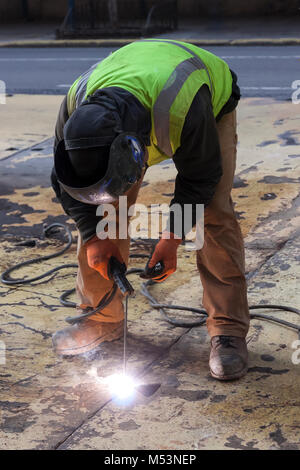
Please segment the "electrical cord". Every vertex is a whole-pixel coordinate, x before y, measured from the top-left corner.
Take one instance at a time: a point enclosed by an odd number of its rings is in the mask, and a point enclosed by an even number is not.
[[[51,232],[55,228],[61,228],[64,230],[67,237],[67,242],[65,246],[60,250],[52,254],[32,259],[16,264],[4,271],[1,275],[0,279],[3,284],[10,285],[14,285],[29,284],[42,279],[49,276],[54,273],[62,269],[72,267],[77,267],[77,264],[67,264],[58,266],[50,270],[45,273],[35,277],[30,278],[16,279],[11,278],[11,273],[23,267],[34,264],[49,260],[62,255],[69,249],[73,241],[71,232],[68,227],[63,224],[59,223],[55,223],[43,228],[43,235],[46,237],[50,236]]]
[[[142,295],[147,298],[151,307],[158,310],[165,321],[176,327],[192,328],[197,326],[201,326],[206,322],[207,312],[203,309],[178,305],[159,303],[149,291],[149,287],[155,285],[155,281],[150,279],[142,284],[141,291]],[[77,268],[77,264],[64,264],[51,269],[40,275],[30,278],[12,278],[11,274],[15,271],[26,266],[38,263],[58,257],[65,253],[70,247],[73,241],[71,231],[66,225],[59,223],[54,223],[43,229],[43,234],[47,237],[54,233],[54,229],[62,229],[65,233],[67,241],[64,247],[53,254],[27,260],[17,264],[7,269],[1,274],[0,279],[3,284],[12,286],[17,285],[30,284],[50,276],[59,271],[66,268]],[[74,323],[99,312],[107,306],[113,298],[117,290],[117,285],[114,283],[110,291],[104,295],[97,307],[86,309],[83,314],[73,317],[67,317],[66,321],[70,323]],[[300,326],[284,319],[260,313],[250,313],[250,318],[270,321],[290,328],[296,330],[300,340]],[[274,304],[259,304],[250,306],[249,310],[264,309],[269,309],[295,313],[300,316],[300,310],[294,307]],[[180,320],[172,318],[166,313],[165,309],[170,310],[177,310],[191,312],[202,317],[196,321],[190,321]],[[75,292],[75,289],[71,289],[64,292],[60,297],[61,304],[65,307],[72,308],[76,307],[75,303],[68,300],[68,297]],[[129,255],[132,258],[149,258],[149,254],[139,253],[134,253]],[[138,268],[133,268],[127,271],[127,275],[138,274],[145,270]],[[149,247],[153,247],[153,243],[149,243]]]

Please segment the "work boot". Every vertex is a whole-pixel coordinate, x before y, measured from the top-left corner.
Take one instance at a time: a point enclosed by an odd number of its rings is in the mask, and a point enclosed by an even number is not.
[[[89,319],[87,319],[61,330],[56,332],[52,337],[53,348],[56,353],[62,355],[77,355],[92,350],[102,342],[111,341],[118,339],[123,335],[124,322],[123,321],[116,323],[101,322]]]
[[[248,369],[248,354],[246,340],[241,337],[220,335],[212,337],[211,342],[211,349],[209,363],[211,376],[219,380],[232,380],[240,378],[246,374]]]

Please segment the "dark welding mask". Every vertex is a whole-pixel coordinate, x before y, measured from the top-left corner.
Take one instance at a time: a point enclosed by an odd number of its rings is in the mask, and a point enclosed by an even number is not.
[[[58,181],[63,188],[70,196],[79,201],[84,203],[96,205],[113,202],[118,200],[119,196],[123,195],[141,178],[145,165],[145,145],[137,135],[123,132],[116,136],[110,145],[107,166],[105,173],[99,180],[95,174],[91,183],[87,184],[86,179],[81,178],[79,174],[75,170],[72,164],[68,150],[71,152],[64,140],[60,141],[55,152],[55,169]],[[99,159],[103,158],[103,152],[105,153],[107,147],[93,148],[93,156],[95,156],[95,152],[99,151]],[[84,150],[88,159],[89,147]]]

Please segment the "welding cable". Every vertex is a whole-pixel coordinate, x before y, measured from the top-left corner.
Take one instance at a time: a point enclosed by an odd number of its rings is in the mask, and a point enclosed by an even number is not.
[[[54,228],[59,228],[63,229],[67,237],[67,242],[64,247],[60,250],[52,254],[32,259],[27,260],[17,264],[7,269],[1,274],[0,279],[3,284],[8,285],[14,285],[29,284],[42,279],[49,276],[54,273],[62,269],[67,268],[77,268],[77,264],[66,264],[58,266],[42,274],[35,277],[29,278],[11,278],[11,273],[24,267],[27,266],[38,263],[58,257],[65,253],[71,246],[73,242],[72,235],[70,229],[63,224],[59,223],[55,223],[43,228],[43,234],[46,238],[51,235],[51,232],[55,234]]]
[[[152,308],[158,309],[165,320],[172,325],[180,327],[190,328],[203,325],[206,322],[207,314],[206,310],[192,307],[180,306],[181,305],[163,304],[159,303],[150,293],[148,287],[155,284],[157,284],[151,280],[146,281],[148,282],[142,284],[141,292],[148,300]],[[297,331],[300,340],[300,325],[269,315],[258,313],[250,313],[250,319],[255,319],[267,320],[288,327]],[[165,309],[188,311],[198,314],[203,316],[199,321],[192,321],[188,322],[171,318],[166,314]],[[260,309],[268,309],[286,311],[300,315],[300,310],[292,307],[274,304],[260,304],[249,306],[249,310]]]
[[[67,264],[63,264],[51,269],[40,275],[28,278],[12,278],[10,274],[24,267],[38,263],[58,257],[65,253],[71,246],[73,242],[73,238],[70,229],[66,225],[59,223],[54,223],[43,228],[43,235],[47,238],[58,231],[54,229],[62,229],[67,238],[67,242],[63,248],[53,254],[27,260],[16,264],[5,270],[0,276],[0,280],[3,284],[11,286],[30,284],[43,279],[49,277],[48,281],[52,280],[54,276],[50,277],[50,276],[59,271],[66,268],[78,268],[78,265],[74,263]],[[110,290],[110,291],[106,293],[100,301],[97,307],[93,309],[89,308],[85,309],[83,313],[77,316],[71,317],[67,317],[65,320],[69,323],[73,324],[101,311],[111,302],[118,288],[115,282]],[[75,293],[76,289],[74,288],[64,292],[59,299],[61,304],[65,307],[76,308],[76,303],[68,300],[69,296]],[[134,258],[149,257],[146,254],[132,254],[129,256]],[[140,273],[143,270],[139,270]],[[106,315],[102,312],[104,316]]]
[[[141,291],[142,295],[146,297],[151,307],[158,310],[165,321],[177,327],[191,328],[201,326],[206,322],[207,314],[206,310],[197,308],[178,305],[159,303],[149,291],[149,287],[158,284],[150,279],[142,284]],[[54,228],[63,229],[67,237],[67,242],[63,248],[52,254],[28,260],[17,264],[7,269],[1,274],[0,279],[3,284],[10,285],[16,285],[29,284],[47,277],[63,269],[73,267],[78,267],[77,264],[66,264],[60,265],[38,276],[30,278],[11,278],[11,273],[23,267],[38,263],[58,257],[65,253],[70,247],[72,243],[72,235],[70,230],[66,225],[59,223],[54,223],[43,229],[44,236],[50,236]],[[73,323],[79,321],[103,310],[112,300],[117,290],[117,285],[114,283],[110,291],[104,295],[97,307],[93,309],[86,309],[83,314],[73,317],[67,317],[66,322]],[[290,328],[296,330],[300,340],[300,325],[272,316],[260,313],[250,313],[250,318],[270,321]],[[249,306],[249,310],[264,309],[278,310],[295,313],[300,316],[300,310],[296,308],[282,305],[272,304],[260,304]],[[169,316],[165,310],[177,310],[190,312],[200,316],[200,320],[192,321],[178,320]],[[64,307],[72,308],[76,307],[76,303],[69,301],[68,297],[74,293],[75,289],[66,290],[61,296],[60,301]],[[136,253],[131,253],[130,258],[148,258],[152,254]],[[133,268],[127,271],[127,275],[134,274],[138,274],[144,271],[142,268]],[[153,243],[146,243],[136,240],[136,244],[148,245],[153,249]]]

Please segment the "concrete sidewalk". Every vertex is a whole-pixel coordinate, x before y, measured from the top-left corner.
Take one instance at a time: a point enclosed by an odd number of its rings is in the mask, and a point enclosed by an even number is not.
[[[156,37],[164,37],[191,42],[197,45],[283,45],[300,44],[299,17],[267,17],[262,18],[238,19],[200,19],[196,21],[180,20],[177,31],[156,35]],[[24,24],[1,25],[0,36],[0,47],[64,47],[121,46],[135,40],[126,38],[116,39],[77,39],[55,40],[55,31],[59,24],[41,24],[28,23]]]
[[[74,272],[65,269],[49,281],[16,287],[0,286],[0,340],[6,345],[6,364],[0,365],[0,449],[127,449],[300,449],[299,364],[292,361],[297,335],[294,331],[266,321],[252,320],[247,340],[250,352],[250,370],[246,377],[237,382],[221,383],[210,378],[208,367],[209,341],[205,327],[191,329],[175,328],[165,323],[157,312],[151,309],[140,292],[140,279],[132,277],[136,293],[130,301],[129,320],[129,369],[132,374],[138,374],[145,383],[160,382],[162,387],[150,398],[137,397],[130,405],[120,406],[115,403],[106,387],[96,382],[93,371],[103,378],[121,369],[123,341],[104,344],[93,353],[65,359],[55,356],[51,348],[51,334],[66,325],[64,318],[73,312],[61,306],[58,299],[62,292],[74,286]],[[242,99],[238,112],[239,132],[238,165],[233,194],[236,210],[245,239],[250,304],[276,303],[299,307],[299,233],[300,217],[299,176],[300,160],[299,105],[267,99]],[[62,212],[49,185],[49,174],[52,164],[52,137],[39,143],[38,138],[47,132],[46,122],[39,127],[34,110],[27,111],[24,102],[20,102],[25,120],[34,127],[38,137],[33,147],[6,156],[0,163],[0,272],[17,262],[53,252],[63,245],[61,238],[45,239],[40,235],[44,225],[55,221],[73,223]],[[167,303],[200,306],[202,290],[196,268],[194,252],[179,248],[178,272],[165,283],[152,288],[153,295]],[[144,204],[169,202],[174,187],[175,167],[168,161],[149,170],[137,201]],[[74,263],[76,259],[76,244],[63,257],[24,269],[14,275],[18,277],[40,273],[60,263]],[[266,313],[300,324],[297,315],[272,310]],[[16,246],[18,241],[34,240],[36,247]],[[45,98],[53,100],[52,107],[56,107],[58,98],[40,96],[41,106]],[[145,262],[133,259],[130,266],[143,266]],[[52,128],[52,110],[49,115],[48,129]],[[133,244],[132,249],[136,252],[142,249]],[[185,313],[179,312],[173,316],[182,317]],[[22,136],[22,119],[18,128]]]
[[[58,111],[60,105],[64,96],[34,95],[29,95],[14,94],[6,97],[5,112],[5,119],[1,120],[0,160],[10,155],[45,139],[53,134]]]

